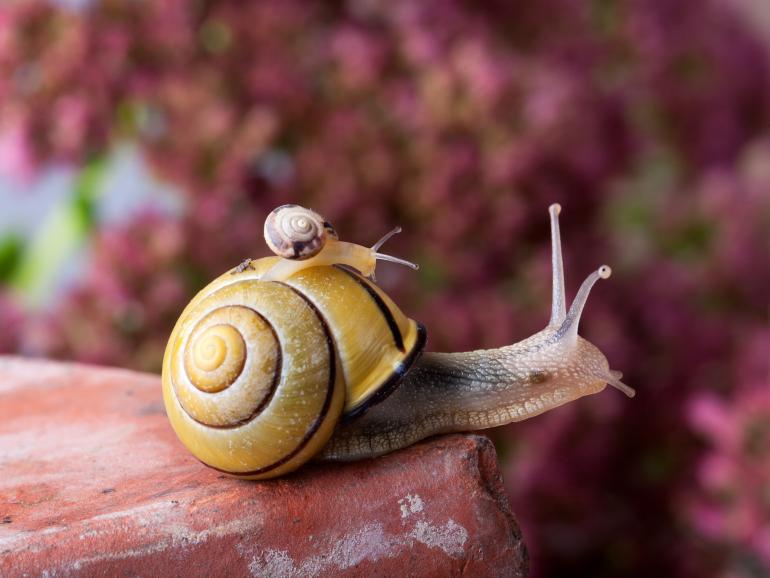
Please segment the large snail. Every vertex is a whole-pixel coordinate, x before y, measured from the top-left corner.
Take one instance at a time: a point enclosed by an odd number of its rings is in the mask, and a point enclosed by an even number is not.
[[[578,335],[578,322],[591,288],[598,279],[610,277],[610,267],[602,266],[586,278],[567,312],[558,219],[559,205],[550,206],[553,287],[551,317],[546,328],[521,342],[497,349],[459,353],[422,353],[427,335],[422,325],[408,318],[372,280],[378,259],[412,264],[377,252],[396,229],[371,248],[340,241],[332,226],[316,213],[292,204],[274,210],[265,222],[265,241],[279,256],[246,261],[209,284],[186,306],[171,335],[163,362],[163,396],[168,415],[175,432],[195,457],[209,466],[235,476],[256,479],[275,477],[292,471],[310,459],[351,460],[381,455],[407,446],[434,434],[487,428],[529,418],[583,396],[599,392],[609,383],[632,397],[635,392],[620,381],[621,373],[610,370],[606,358],[596,347]]]

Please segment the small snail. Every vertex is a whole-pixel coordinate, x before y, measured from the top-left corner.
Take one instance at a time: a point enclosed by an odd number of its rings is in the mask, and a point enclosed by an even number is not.
[[[314,212],[292,204],[274,209],[265,222],[265,241],[278,256],[248,261],[211,282],[186,306],[171,335],[163,362],[163,398],[174,431],[195,457],[213,468],[238,477],[260,479],[284,475],[312,458],[345,461],[381,455],[407,446],[434,434],[482,429],[528,418],[611,385],[632,397],[635,391],[620,381],[621,373],[611,370],[602,352],[577,334],[580,316],[594,282],[611,274],[606,265],[588,275],[567,312],[558,219],[559,205],[550,206],[553,284],[551,318],[546,328],[521,342],[497,349],[459,353],[422,353],[426,339],[425,327],[406,316],[373,281],[377,260],[387,260],[417,268],[412,263],[377,252],[385,241],[401,229],[394,229],[371,248],[341,241],[331,225]]]

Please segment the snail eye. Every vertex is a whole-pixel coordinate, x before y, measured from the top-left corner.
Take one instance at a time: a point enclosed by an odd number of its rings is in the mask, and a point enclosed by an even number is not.
[[[297,205],[284,205],[271,212],[266,219],[264,230],[265,239],[270,249],[277,255],[286,259],[297,260],[305,260],[317,255],[323,248],[328,237],[337,238],[336,230],[318,214],[311,210]]]
[[[329,237],[339,240],[339,236],[338,234],[332,225],[328,221],[324,221],[323,225],[326,232]]]

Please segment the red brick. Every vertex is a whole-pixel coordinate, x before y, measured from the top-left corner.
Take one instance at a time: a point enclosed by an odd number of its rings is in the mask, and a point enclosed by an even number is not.
[[[113,369],[0,357],[0,575],[101,576],[328,576],[525,576],[528,563],[520,532],[503,493],[493,445],[482,435],[456,435],[441,437],[382,458],[344,465],[314,464],[287,478],[260,483],[230,479],[198,463],[176,439],[164,415],[158,376]]]

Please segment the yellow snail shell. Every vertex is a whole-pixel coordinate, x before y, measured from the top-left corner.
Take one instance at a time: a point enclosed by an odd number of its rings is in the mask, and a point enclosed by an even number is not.
[[[294,470],[322,449],[343,413],[353,416],[389,393],[397,384],[425,345],[425,329],[404,315],[379,287],[346,268],[312,266],[281,282],[260,280],[260,276],[280,259],[271,257],[252,261],[248,269],[228,272],[203,289],[185,309],[172,333],[163,363],[163,395],[170,421],[178,436],[198,459],[212,467],[241,477],[258,478],[275,477]]]

